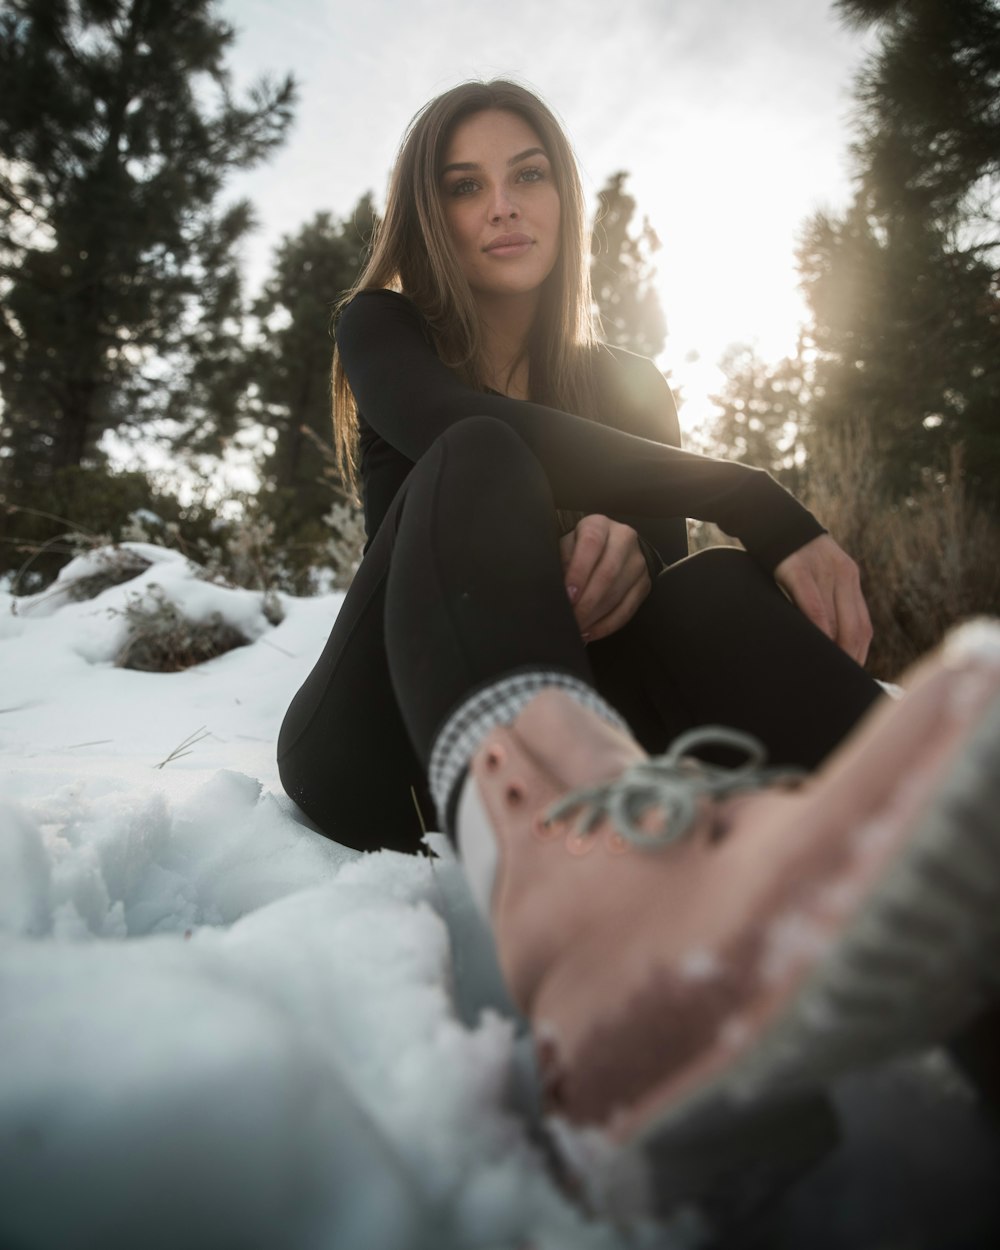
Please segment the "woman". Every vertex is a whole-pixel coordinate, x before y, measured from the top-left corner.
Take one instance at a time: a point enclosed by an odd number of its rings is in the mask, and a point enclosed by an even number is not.
[[[919,808],[1000,703],[1000,672],[975,646],[921,678],[903,717],[888,708],[815,781],[795,792],[734,761],[767,757],[779,769],[816,769],[877,699],[878,687],[861,669],[871,632],[855,566],[809,513],[764,472],[680,452],[675,408],[663,378],[649,362],[598,343],[592,335],[583,201],[571,150],[552,114],[535,96],[513,83],[464,84],[428,104],[405,136],[370,261],[340,311],[334,376],[337,441],[349,469],[357,447],[369,545],[323,655],[288,710],[278,747],[286,790],[327,835],[357,847],[414,850],[432,812],[456,840],[474,891],[490,918],[513,997],[547,1039],[540,1052],[553,1106],[578,1122],[605,1125],[630,1141],[691,1120],[711,1125],[734,1095],[769,1105],[785,1087],[809,1089],[855,1052],[868,1057],[960,1024],[976,1008],[979,959],[947,964],[955,1002],[930,1020],[916,1006],[938,983],[909,968],[928,940],[903,929],[876,940],[855,920],[856,901],[901,880],[923,901],[913,865],[914,811],[894,811],[880,849],[864,856],[847,836],[889,805],[890,781],[914,757],[925,762]],[[746,545],[685,557],[684,518],[715,520]],[[940,720],[958,671],[974,673],[978,694],[956,720]],[[884,992],[887,980],[915,1011],[865,1017],[858,1006]],[[949,857],[966,836],[942,819],[940,854]],[[958,911],[961,886],[935,893],[935,906]],[[811,1004],[796,989],[807,972],[819,987]],[[832,1034],[813,1036],[822,1013],[834,1014]],[[859,969],[873,940],[881,958]],[[677,740],[670,758],[647,762]]]

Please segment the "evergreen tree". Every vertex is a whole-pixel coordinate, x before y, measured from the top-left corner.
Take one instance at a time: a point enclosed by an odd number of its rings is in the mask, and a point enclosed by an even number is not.
[[[837,0],[835,6],[847,23],[859,27],[877,25],[881,38],[857,81],[859,137],[855,147],[863,189],[872,195],[874,210],[899,218],[914,218],[938,228],[960,225],[967,237],[980,225],[985,227],[983,241],[987,249],[997,247],[1000,206],[996,196],[1000,161],[1000,5],[994,0]]]
[[[599,207],[592,233],[591,282],[606,341],[654,359],[662,351],[666,338],[666,323],[653,281],[656,270],[653,258],[662,245],[647,218],[637,233],[630,231],[637,203],[624,189],[627,173],[619,172],[611,176],[599,195]]]
[[[284,140],[296,92],[292,79],[256,84],[245,104],[233,100],[224,61],[234,30],[217,16],[215,0],[8,0],[0,18],[0,374],[3,408],[0,430],[0,473],[10,490],[23,492],[30,478],[95,459],[101,435],[126,423],[173,417],[180,435],[203,438],[216,421],[234,417],[232,365],[238,342],[240,303],[235,247],[251,222],[246,203],[220,209],[217,202],[227,173],[260,162]]]
[[[343,222],[320,212],[297,233],[284,239],[277,250],[273,271],[253,309],[260,325],[260,343],[254,354],[254,373],[251,391],[251,415],[272,432],[273,449],[262,465],[266,496],[263,505],[285,528],[298,529],[307,524],[318,525],[332,500],[331,487],[337,488],[331,457],[324,457],[320,445],[331,445],[330,369],[332,352],[330,322],[333,303],[357,279],[376,221],[372,198],[366,194]]]
[[[1000,398],[1000,381],[994,356],[998,308],[992,289],[993,276],[980,260],[961,249],[949,248],[938,232],[909,229],[907,222],[881,220],[860,201],[839,221],[819,215],[809,225],[799,257],[803,280],[813,314],[813,339],[818,350],[813,417],[817,431],[848,436],[860,426],[882,464],[885,483],[895,493],[906,492],[926,473],[942,469],[955,442],[966,443],[969,478],[986,494],[1000,473],[1000,453],[995,416]]]
[[[721,394],[711,397],[720,411],[713,421],[709,438],[709,449],[722,457],[769,470],[795,494],[802,489],[805,479],[805,442],[808,429],[811,393],[801,349],[796,356],[783,359],[775,365],[764,361],[751,346],[737,344],[728,349],[719,366],[726,377],[726,385]]]
[[[813,315],[817,363],[814,416],[818,433],[848,433],[860,423],[882,464],[884,482],[896,493],[909,491],[925,474],[944,471],[952,445],[963,442],[967,477],[984,501],[995,503],[1000,494],[1000,363],[995,352],[1000,316],[996,255],[1000,240],[997,176],[1000,171],[1000,8],[995,0],[839,0],[837,7],[855,25],[877,23],[880,37],[859,78],[856,155],[859,189],[853,206],[840,220],[818,215],[807,227],[799,262]]]

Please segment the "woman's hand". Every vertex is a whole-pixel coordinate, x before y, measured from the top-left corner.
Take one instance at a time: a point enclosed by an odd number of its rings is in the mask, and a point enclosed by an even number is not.
[[[618,630],[632,617],[651,589],[650,575],[635,529],[599,514],[583,517],[573,531],[562,537],[560,547],[567,591],[584,641],[591,642],[608,636]]]
[[[779,563],[774,571],[775,580],[806,616],[860,664],[864,663],[872,637],[872,628],[868,611],[861,589],[858,566],[829,535],[824,534],[810,541]]]

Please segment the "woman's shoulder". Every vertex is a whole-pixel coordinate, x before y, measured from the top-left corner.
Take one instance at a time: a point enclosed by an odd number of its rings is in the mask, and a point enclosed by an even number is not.
[[[675,402],[667,379],[652,360],[627,349],[600,342],[594,348],[595,373],[604,411],[619,414],[616,423],[622,428],[645,437],[675,444],[679,441],[679,426]]]
[[[397,304],[401,302],[410,307],[416,307],[411,299],[398,290],[376,287],[358,289],[344,307],[349,307],[358,302],[366,303],[379,302],[391,304]]]
[[[357,291],[341,307],[338,314],[338,325],[346,318],[352,320],[358,317],[369,317],[396,313],[411,316],[421,317],[416,306],[410,298],[398,291],[384,288],[364,288]]]
[[[334,337],[342,352],[359,343],[385,342],[397,334],[405,341],[412,338],[415,330],[424,340],[428,339],[428,328],[424,316],[410,298],[398,291],[381,288],[367,288],[358,291],[341,307],[335,318]]]
[[[652,360],[633,351],[599,340],[594,347],[595,363],[598,371],[612,379],[630,378],[656,388],[662,387],[666,382],[663,374]]]

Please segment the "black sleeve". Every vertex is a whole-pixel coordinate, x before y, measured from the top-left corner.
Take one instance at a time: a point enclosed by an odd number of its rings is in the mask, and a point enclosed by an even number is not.
[[[631,527],[636,529],[638,543],[644,559],[650,579],[654,580],[670,561],[644,534],[635,524]],[[626,518],[622,518],[629,524],[633,523]],[[680,554],[677,558],[682,558]]]
[[[652,361],[624,349],[601,345],[597,359],[599,383],[602,407],[616,428],[628,433],[679,448],[681,444],[680,421],[673,393],[665,377]],[[650,577],[655,578],[664,567],[688,556],[687,520],[684,516],[655,517],[621,514],[613,518],[635,528]]]
[[[360,412],[381,437],[415,463],[441,433],[457,420],[476,415],[495,416],[519,433],[545,469],[558,507],[614,516],[689,517],[712,521],[737,538],[769,569],[824,530],[815,518],[764,471],[697,455],[541,405],[479,392],[467,386],[439,360],[425,334],[422,316],[408,298],[390,291],[359,293],[342,313],[335,332],[340,358]]]

